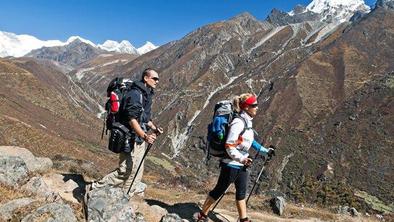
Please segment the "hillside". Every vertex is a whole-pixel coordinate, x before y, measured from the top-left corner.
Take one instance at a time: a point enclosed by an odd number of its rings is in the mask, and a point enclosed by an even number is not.
[[[56,159],[60,161],[70,159],[83,160],[87,162],[93,161],[101,170],[106,170],[112,163],[108,160],[112,158],[104,148],[104,142],[100,141],[101,121],[87,112],[82,104],[88,104],[93,98],[86,97],[84,92],[69,80],[67,76],[56,70],[54,66],[49,64],[45,65],[29,59],[15,59],[11,60],[0,59],[0,80],[3,84],[0,90],[1,105],[0,110],[0,143],[4,145],[15,145],[27,147],[36,154]],[[101,159],[97,157],[98,152],[105,154]],[[100,172],[89,172],[91,176],[100,174]]]

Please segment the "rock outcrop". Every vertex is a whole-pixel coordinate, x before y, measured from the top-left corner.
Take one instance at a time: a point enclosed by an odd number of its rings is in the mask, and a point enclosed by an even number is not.
[[[285,209],[286,203],[284,198],[280,196],[279,196],[271,199],[270,202],[273,212],[279,215],[283,215]]]
[[[7,198],[4,204],[0,205],[0,219],[7,221],[13,219],[20,220],[24,222],[41,220],[43,218],[47,220],[70,222],[77,221],[75,213],[69,205],[65,204],[62,197],[57,191],[58,187],[52,187],[48,185],[49,180],[45,181],[44,176],[51,172],[52,161],[47,158],[39,158],[34,156],[31,152],[24,148],[8,146],[0,146],[0,186],[6,186],[1,190],[7,190],[11,189],[10,194],[6,195],[2,194],[2,198]],[[9,195],[24,196],[30,196],[7,200]],[[63,182],[57,185],[61,187],[66,187],[67,183]],[[14,219],[16,211],[25,212],[19,214]],[[22,210],[29,209],[28,212]],[[74,188],[69,191],[72,192]],[[23,213],[30,213],[26,215]],[[43,176],[39,174],[40,172]]]
[[[0,156],[0,183],[13,187],[19,187],[21,183],[23,183],[27,178],[28,174],[28,170],[26,164],[23,160],[22,158],[13,156]]]
[[[88,194],[87,212],[88,216],[88,221],[109,221],[130,222],[134,221],[135,215],[134,211],[129,204],[129,197],[124,193],[123,189],[106,186],[106,187],[91,190]]]
[[[172,213],[170,214],[166,214],[165,217],[164,215],[160,221],[161,222],[184,222],[184,220],[182,220],[182,219],[179,215]]]
[[[29,172],[34,173],[46,172],[50,169],[51,169],[53,165],[52,161],[48,158],[39,157],[35,157],[30,151],[25,148],[22,148],[14,146],[0,146],[0,153],[4,156],[14,156],[21,157],[24,161],[29,171]]]
[[[18,209],[24,208],[26,207],[35,201],[36,200],[34,200],[30,198],[18,198],[20,199],[15,199],[8,202],[2,205],[0,205],[0,221],[11,221],[11,220],[13,216],[13,212]]]
[[[76,222],[77,220],[75,216],[73,211],[69,205],[57,203],[49,203],[37,209],[23,218],[21,222],[25,222],[36,221],[43,218],[47,221],[69,222]]]

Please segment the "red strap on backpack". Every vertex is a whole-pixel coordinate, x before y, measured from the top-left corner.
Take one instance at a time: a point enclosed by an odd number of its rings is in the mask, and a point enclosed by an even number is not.
[[[111,110],[112,113],[117,113],[119,110],[120,104],[119,97],[115,92],[111,92],[110,98]]]

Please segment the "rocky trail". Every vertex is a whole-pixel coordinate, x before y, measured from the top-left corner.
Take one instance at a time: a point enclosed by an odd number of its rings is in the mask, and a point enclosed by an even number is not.
[[[205,193],[178,187],[168,187],[156,183],[147,175],[147,190],[129,198],[118,188],[106,187],[89,191],[86,216],[83,207],[83,199],[86,183],[83,176],[77,173],[61,172],[52,168],[53,162],[47,158],[35,157],[31,152],[24,148],[5,146],[0,146],[0,205],[0,221],[124,221],[146,221],[150,222],[161,221],[192,221],[193,214],[199,210],[205,198]],[[286,204],[286,208],[281,216],[273,213],[267,202],[269,198],[261,196],[252,196],[248,211],[249,216],[255,221],[374,221],[385,220],[384,216],[377,215],[366,216],[362,214],[352,217],[346,212],[338,214],[326,210],[296,205],[290,203]],[[214,212],[209,215],[210,221],[218,222],[222,221],[227,222],[237,221],[237,214],[234,202],[234,192],[230,189],[229,193],[225,196]]]

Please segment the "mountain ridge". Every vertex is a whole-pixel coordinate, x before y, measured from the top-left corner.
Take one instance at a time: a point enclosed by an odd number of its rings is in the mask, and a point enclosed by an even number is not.
[[[273,9],[269,15],[268,14],[267,20],[278,25],[284,25],[298,23],[304,21],[318,21],[330,23],[334,23],[339,24],[350,20],[355,13],[366,14],[370,12],[370,7],[365,4],[364,0],[352,0],[348,1],[332,0],[313,0],[308,6],[298,5],[295,6],[294,9],[289,12],[283,12],[277,9]]]
[[[6,56],[20,57],[24,56],[29,53],[33,50],[39,49],[43,47],[54,47],[65,46],[72,43],[75,40],[79,40],[96,48],[103,49],[110,52],[115,52],[132,54],[136,54],[140,55],[148,52],[158,47],[154,45],[154,44],[148,41],[143,45],[137,49],[127,40],[123,40],[120,42],[109,40],[106,41],[102,44],[96,44],[89,40],[83,38],[79,36],[72,36],[68,38],[65,42],[58,40],[48,40],[44,41],[37,38],[33,36],[25,34],[19,35],[10,32],[0,31],[0,57],[8,57]]]

